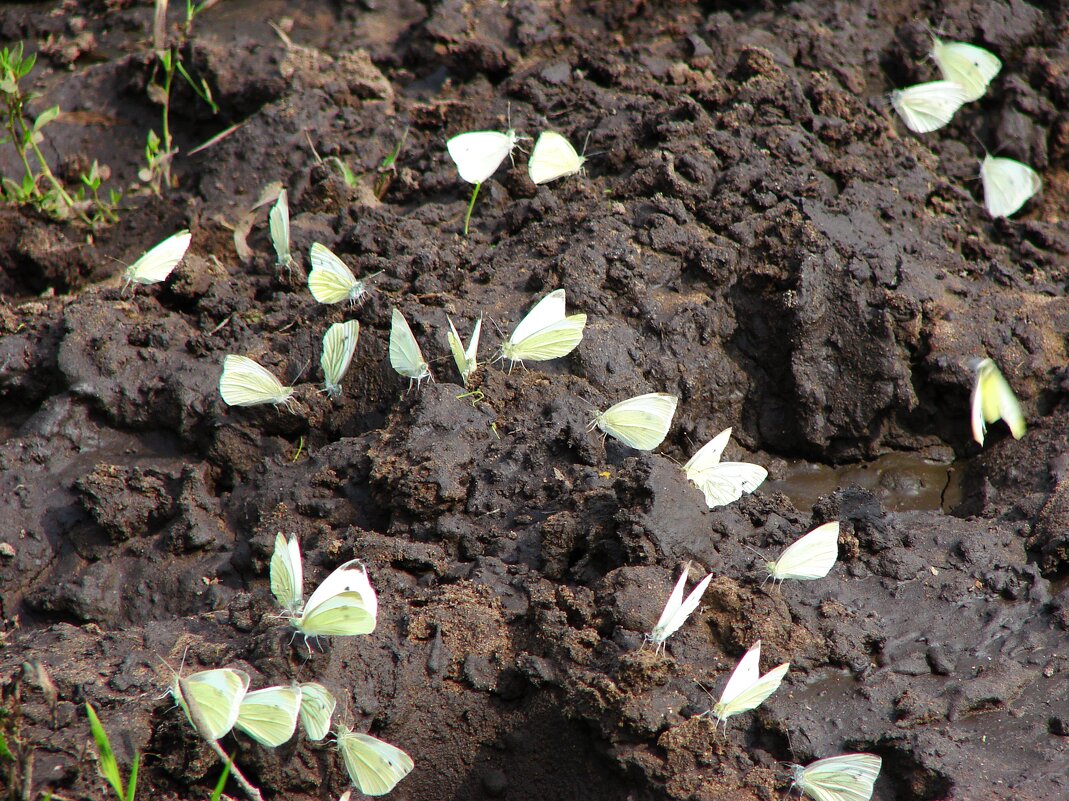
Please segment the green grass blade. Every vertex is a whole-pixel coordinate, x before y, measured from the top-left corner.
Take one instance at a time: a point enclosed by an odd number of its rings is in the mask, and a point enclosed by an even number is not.
[[[233,754],[228,758],[221,775],[210,797],[210,801],[218,801],[221,797],[231,770],[234,760]]]
[[[138,775],[141,755],[136,752],[131,767],[131,771],[127,787],[125,801],[135,801]]]
[[[92,734],[96,744],[98,756],[98,761],[101,774],[112,787],[120,801],[125,801],[123,786],[117,763],[106,732],[90,703],[86,702],[86,710]]]
[[[10,750],[7,743],[6,738],[3,733],[0,733],[0,758],[4,758],[15,762],[15,758]]]

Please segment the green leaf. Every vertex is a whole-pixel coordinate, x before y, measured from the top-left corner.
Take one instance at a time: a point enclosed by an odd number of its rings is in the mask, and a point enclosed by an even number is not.
[[[131,768],[125,801],[135,801],[137,783],[140,761],[140,753],[135,753],[134,759]]]
[[[15,761],[15,757],[10,750],[7,744],[6,738],[3,733],[0,733],[0,758],[9,759],[7,760]]]
[[[166,105],[168,102],[168,95],[166,89],[158,83],[150,83],[146,90],[148,96],[151,101],[160,105]]]
[[[44,126],[58,118],[60,111],[60,107],[58,104],[47,109],[38,116],[34,122],[33,127],[35,131],[41,130]]]
[[[123,785],[117,764],[106,732],[90,703],[86,702],[86,711],[89,719],[90,727],[97,748],[99,765],[101,774],[114,790],[120,801],[124,801]]]

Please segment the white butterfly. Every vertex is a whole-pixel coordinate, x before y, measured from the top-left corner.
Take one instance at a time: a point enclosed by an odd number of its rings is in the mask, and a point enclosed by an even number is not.
[[[237,355],[227,355],[224,360],[223,369],[219,382],[219,391],[224,402],[232,406],[251,406],[268,403],[290,405],[294,388],[285,386],[268,370],[252,359]]]
[[[354,732],[346,726],[339,726],[336,732],[337,746],[342,755],[343,761],[352,781],[361,792],[370,796],[380,796],[388,793],[414,768],[414,763],[407,753],[392,745],[369,735]]]
[[[299,718],[309,740],[316,741],[324,739],[329,731],[331,718],[336,707],[336,699],[323,685],[313,682],[300,683],[301,698]]]
[[[767,562],[766,567],[774,584],[788,579],[801,580],[813,580],[825,577],[834,565],[838,557],[839,522],[833,521],[819,526],[800,538],[785,549],[778,560]]]
[[[754,709],[776,691],[789,668],[789,663],[783,663],[761,677],[759,669],[761,642],[759,639],[744,655],[736,667],[723,691],[719,701],[709,713],[720,723],[725,723],[731,716]]]
[[[536,304],[516,327],[507,341],[502,344],[498,358],[508,359],[512,363],[528,361],[546,361],[562,357],[569,353],[580,343],[587,318],[585,314],[565,315],[565,289],[558,289],[549,293]]]
[[[966,100],[966,90],[956,83],[946,80],[919,84],[892,92],[891,101],[893,106],[910,130],[919,133],[926,133],[944,127]]]
[[[301,706],[302,692],[299,686],[275,686],[247,693],[241,701],[235,727],[248,735],[257,742],[266,747],[274,748],[291,739],[296,729],[298,713]]]
[[[412,381],[416,381],[418,387],[422,380],[432,377],[427,363],[406,319],[398,309],[394,308],[392,312],[391,332],[389,342],[389,357],[390,363],[394,370],[402,376],[410,379],[410,387]]]
[[[507,132],[487,131],[479,131],[463,133],[449,139],[446,144],[449,154],[455,163],[460,177],[468,183],[481,184],[495,173],[502,163],[511,153],[519,138],[514,130],[510,128]]]
[[[934,36],[931,54],[939,67],[944,79],[958,84],[963,88],[966,102],[978,100],[986,91],[990,83],[1001,70],[1002,62],[993,54],[985,49],[967,43],[957,42],[945,42]]]
[[[295,537],[286,538],[280,532],[276,537],[270,568],[271,590],[293,626],[307,638],[319,636],[368,634],[374,630],[377,620],[377,596],[370,583],[365,566],[358,560],[350,560],[333,571],[310,596],[306,604],[303,600],[303,570],[299,546]]]
[[[146,252],[125,270],[124,276],[125,282],[123,293],[132,284],[152,284],[164,281],[182,259],[187,251],[191,241],[191,233],[187,230],[183,230],[165,239]]]
[[[983,186],[985,206],[990,216],[994,218],[1010,216],[1016,212],[1042,188],[1042,180],[1036,171],[1027,165],[1012,159],[987,155],[981,165],[980,175]]]
[[[1001,419],[1005,421],[1015,439],[1020,439],[1026,431],[1026,424],[1022,409],[1012,389],[994,362],[987,357],[974,362],[976,377],[971,399],[971,423],[974,440],[983,447],[987,423],[993,423]]]
[[[467,387],[469,377],[474,371],[478,365],[477,358],[478,345],[481,332],[481,317],[477,319],[467,349],[463,347],[462,341],[451,319],[447,317],[449,328],[447,338],[449,346],[458,370],[461,375],[463,383]]]
[[[346,322],[332,324],[324,336],[321,357],[321,366],[325,379],[324,390],[330,397],[335,398],[341,395],[340,382],[348,370],[354,355],[359,336],[359,323],[355,319]]]
[[[269,227],[272,243],[276,253],[278,266],[290,269],[293,265],[293,261],[290,248],[290,220],[288,204],[288,195],[286,190],[282,189],[279,193],[278,197],[269,214]]]
[[[882,758],[866,753],[850,753],[818,760],[805,767],[794,765],[792,789],[795,785],[806,795],[815,801],[870,801],[874,785],[882,766]]]
[[[647,640],[654,643],[657,651],[662,651],[668,637],[678,630],[698,606],[704,593],[713,577],[711,573],[701,580],[684,600],[683,594],[689,573],[689,562],[685,567],[672,592],[657,623],[646,637]]]
[[[550,131],[541,133],[535,144],[528,162],[528,172],[533,183],[542,184],[580,172],[586,159],[580,155],[566,138],[560,134]]]
[[[590,430],[596,427],[628,446],[640,450],[652,450],[663,442],[670,427],[678,401],[678,397],[664,393],[650,393],[624,400],[597,414],[590,424]]]
[[[737,500],[745,493],[753,492],[767,477],[767,470],[760,466],[743,462],[720,462],[720,458],[730,438],[732,430],[730,427],[720,433],[695,453],[683,467],[686,477],[703,491],[708,508],[729,504]]]
[[[250,679],[247,673],[236,669],[225,668],[199,672],[185,677],[177,676],[170,692],[200,736],[210,741],[218,740],[232,729],[237,719],[241,702],[248,690]]]
[[[364,279],[358,280],[346,264],[328,248],[317,241],[310,248],[310,260],[312,267],[307,280],[310,292],[320,304],[335,304],[348,300],[351,306],[356,304],[367,291],[367,282],[380,273],[375,273]]]

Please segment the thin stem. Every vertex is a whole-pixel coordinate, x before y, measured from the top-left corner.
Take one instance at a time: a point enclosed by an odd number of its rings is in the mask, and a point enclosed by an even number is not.
[[[36,176],[28,160],[24,143],[26,139],[25,124],[22,114],[22,104],[21,100],[8,103],[8,120],[6,126],[24,169],[26,175],[33,180],[33,197],[40,198],[40,192],[36,184]]]
[[[75,203],[52,172],[44,156],[35,142],[31,138],[31,148],[32,148],[41,168],[42,174],[46,177],[53,187],[59,194],[68,208],[76,214],[84,222],[88,224],[90,221],[86,215],[75,208]]]
[[[231,765],[230,774],[246,794],[253,801],[263,801],[263,798],[259,790],[246,779],[238,767],[226,753],[216,740],[207,740],[208,744],[216,753],[222,761],[224,765],[228,763]]]
[[[173,79],[175,72],[175,61],[177,54],[172,50],[169,58],[165,64],[164,100],[162,114],[162,140],[164,154],[162,164],[161,176],[168,190],[172,189],[171,176],[172,138],[169,126],[169,109]]]
[[[481,187],[481,182],[475,184],[470,200],[464,220],[464,234],[466,238],[468,235],[470,218],[471,218],[475,202]]]

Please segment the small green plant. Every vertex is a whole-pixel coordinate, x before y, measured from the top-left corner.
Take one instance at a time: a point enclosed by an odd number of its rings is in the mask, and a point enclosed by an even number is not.
[[[139,753],[135,755],[130,771],[129,780],[124,791],[123,784],[117,761],[112,750],[108,736],[103,726],[91,705],[87,701],[86,710],[96,747],[99,766],[101,774],[113,789],[119,801],[134,801],[136,794],[136,789],[140,758]]]
[[[3,104],[3,124],[6,134],[0,143],[12,143],[23,169],[23,175],[20,181],[6,176],[0,180],[0,188],[5,199],[19,205],[32,205],[55,219],[67,219],[74,216],[89,225],[97,221],[84,208],[93,205],[76,201],[51,169],[40,147],[44,139],[43,129],[60,115],[59,105],[49,107],[31,119],[28,106],[39,95],[24,92],[20,82],[35,68],[36,54],[24,54],[23,44],[19,42],[8,48],[0,48],[0,98]]]
[[[197,15],[218,1],[208,0],[198,3],[191,0],[186,0],[186,16],[177,41],[170,45],[165,45],[162,21],[157,25],[155,48],[156,59],[153,75],[147,88],[149,99],[161,106],[161,134],[152,129],[148,132],[145,149],[145,165],[138,174],[140,180],[149,186],[153,193],[159,195],[166,189],[174,188],[176,184],[172,171],[173,160],[178,151],[174,143],[170,122],[170,105],[175,76],[180,76],[198,97],[210,107],[213,113],[218,113],[219,107],[214,100],[207,82],[202,78],[198,81],[193,78],[183,64],[181,51],[191,37],[193,24]],[[156,19],[165,20],[168,0],[156,0]]]
[[[88,172],[81,175],[83,186],[79,188],[77,195],[78,201],[87,200],[86,191],[89,193],[89,205],[93,212],[91,222],[112,224],[118,221],[118,210],[122,197],[122,192],[111,188],[106,199],[101,196],[101,189],[104,179],[103,170],[95,159]]]
[[[396,161],[407,138],[409,128],[406,127],[400,139],[394,149],[386,157],[378,169],[379,176],[376,181],[374,188],[374,193],[377,199],[382,200],[391,183],[396,172]]]

